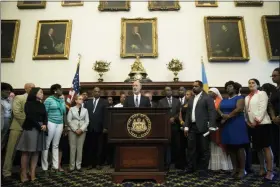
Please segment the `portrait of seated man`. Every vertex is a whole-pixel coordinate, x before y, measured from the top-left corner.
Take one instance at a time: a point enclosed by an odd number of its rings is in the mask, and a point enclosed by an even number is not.
[[[212,54],[210,54],[214,57],[242,57],[242,55],[241,40],[237,21],[235,24],[234,22],[230,23],[214,22],[216,23],[210,23],[210,34],[211,42]]]
[[[269,37],[270,44],[272,56],[279,57],[280,55],[280,25],[280,21],[268,21],[267,24],[268,33]]]
[[[41,30],[39,44],[38,53],[39,55],[52,54],[63,54],[64,52],[64,43],[65,39],[66,25],[60,24],[62,25],[42,25],[42,29]]]
[[[126,52],[129,53],[151,53],[153,52],[152,45],[152,23],[141,23],[139,24],[127,24],[127,25]]]
[[[1,61],[4,62],[14,62],[16,53],[18,37],[20,25],[20,21],[18,20],[2,20],[1,23]]]
[[[174,6],[176,2],[175,0],[173,1],[152,1],[153,5],[153,6],[166,7]]]
[[[106,8],[116,8],[125,7],[127,2],[125,1],[105,1],[103,2],[105,7]]]

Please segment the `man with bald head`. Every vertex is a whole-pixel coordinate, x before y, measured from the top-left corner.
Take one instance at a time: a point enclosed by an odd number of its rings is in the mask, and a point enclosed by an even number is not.
[[[15,97],[13,101],[12,109],[13,113],[13,117],[12,122],[10,128],[10,132],[7,146],[5,158],[3,168],[3,172],[4,179],[11,179],[12,171],[12,167],[18,141],[22,133],[22,125],[25,119],[24,105],[25,105],[28,94],[33,87],[35,87],[36,86],[32,83],[28,83],[24,84],[25,94],[16,96]]]
[[[133,96],[128,96],[125,101],[123,107],[137,107],[135,108],[142,107],[151,107],[150,101],[148,97],[144,96],[141,95],[141,92],[142,86],[139,80],[138,80],[134,82],[133,83],[132,87],[133,91]]]
[[[169,122],[171,129],[171,143],[167,150],[166,159],[166,166],[168,169],[172,161],[173,162],[175,163],[175,167],[179,169],[181,167],[179,164],[179,156],[183,153],[178,152],[180,151],[179,146],[180,142],[179,135],[180,131],[180,127],[178,123],[177,123],[179,115],[181,105],[179,100],[176,98],[172,96],[172,91],[171,87],[167,86],[164,90],[165,94],[166,97],[161,99],[158,104],[158,108],[170,108],[169,113],[168,111]]]

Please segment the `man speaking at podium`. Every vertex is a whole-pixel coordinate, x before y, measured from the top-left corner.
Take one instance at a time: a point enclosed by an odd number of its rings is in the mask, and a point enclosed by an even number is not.
[[[133,96],[128,96],[125,100],[123,107],[151,107],[151,105],[148,97],[142,96],[140,92],[142,87],[141,83],[137,80],[138,81],[133,82],[132,89],[133,87]]]

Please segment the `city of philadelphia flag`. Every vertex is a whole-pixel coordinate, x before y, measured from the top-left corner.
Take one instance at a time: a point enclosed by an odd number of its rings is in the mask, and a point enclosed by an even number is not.
[[[76,72],[74,78],[72,82],[72,86],[70,90],[69,89],[69,93],[66,100],[66,104],[68,109],[70,108],[74,98],[77,95],[79,95],[80,87],[79,75],[80,61],[80,54],[79,56],[79,60],[77,66]]]
[[[207,94],[209,90],[209,88],[207,78],[204,64],[203,59],[202,57],[201,61],[202,69],[202,77],[203,89]]]

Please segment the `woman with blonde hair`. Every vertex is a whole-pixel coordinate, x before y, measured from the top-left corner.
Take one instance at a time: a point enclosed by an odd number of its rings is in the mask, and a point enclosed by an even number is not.
[[[74,170],[76,166],[77,171],[81,171],[82,156],[83,148],[84,143],[86,135],[87,127],[89,123],[89,118],[88,111],[86,108],[82,107],[84,97],[81,95],[75,97],[75,101],[76,105],[73,107],[71,107],[68,113],[67,118],[68,123],[69,127],[68,126],[69,134],[68,132],[69,137],[70,153],[70,161],[69,168],[70,172]]]
[[[214,132],[212,132],[210,136],[211,140],[210,144],[211,148],[211,155],[209,163],[209,169],[212,170],[231,170],[232,168],[232,164],[229,157],[225,151],[225,147],[221,144],[221,126],[220,129]],[[220,104],[223,99],[222,96],[217,88],[210,88],[208,94],[214,99],[216,111],[218,109]],[[216,123],[219,124],[219,122]]]

